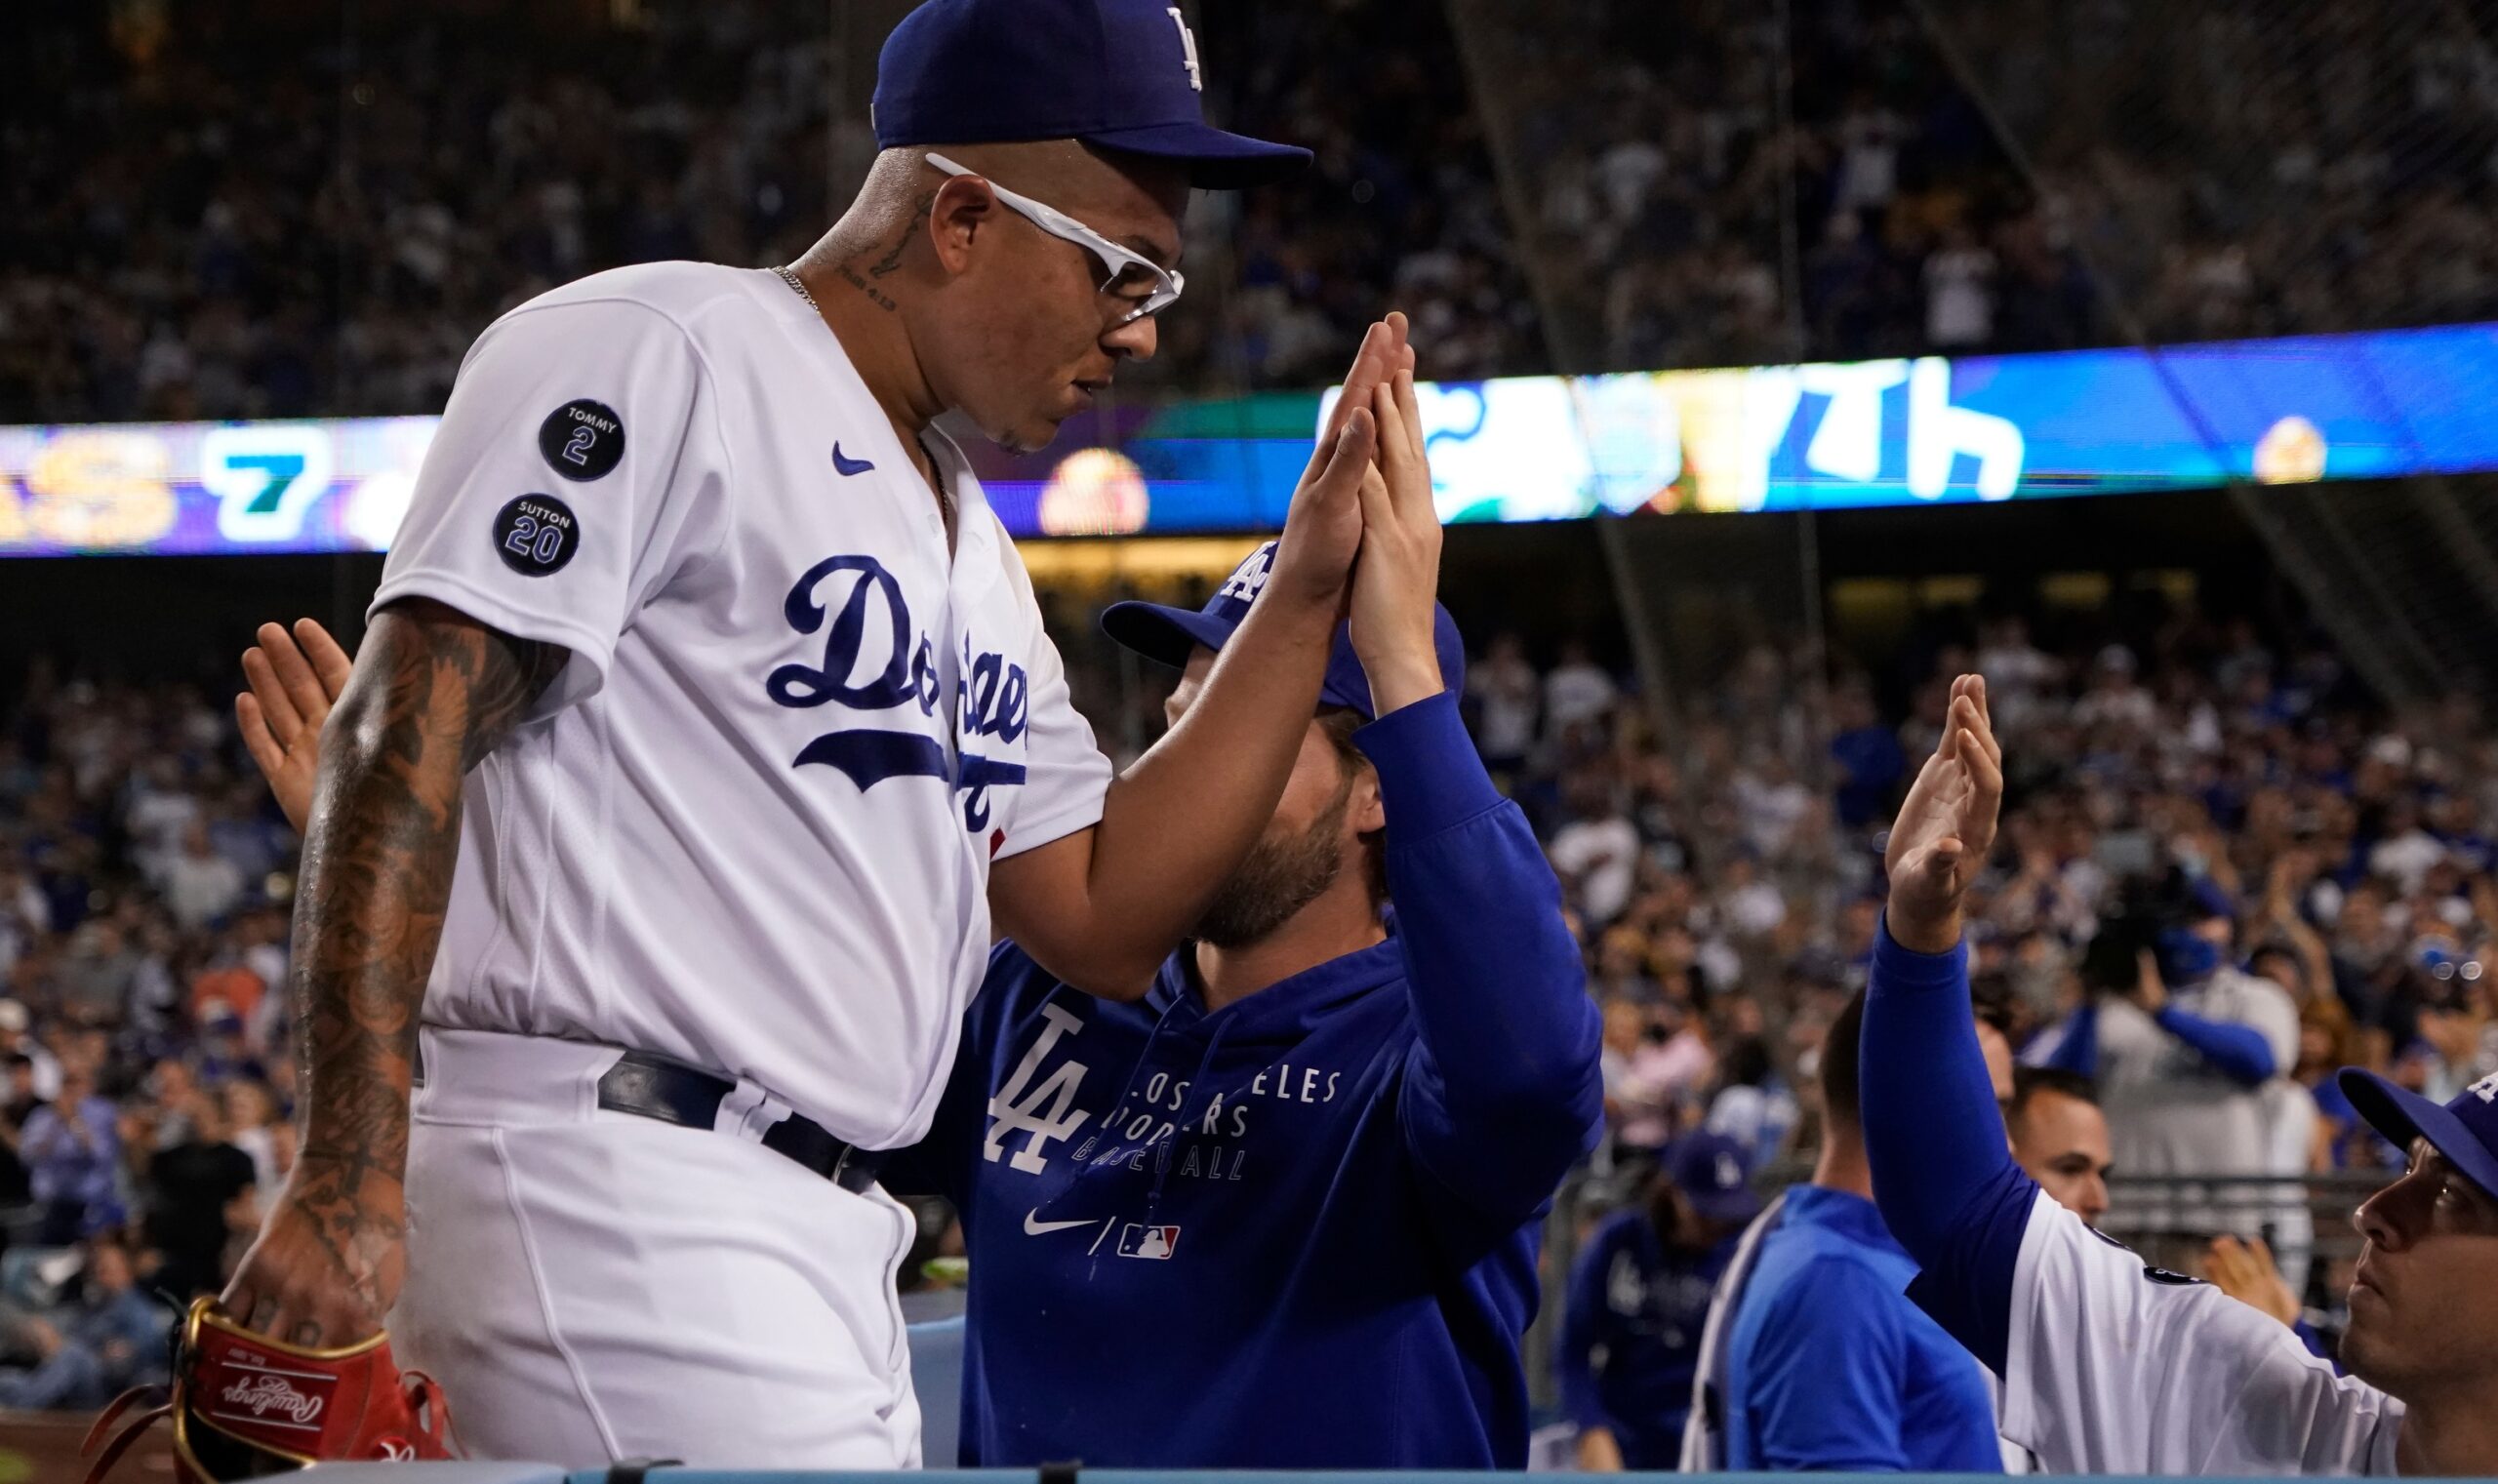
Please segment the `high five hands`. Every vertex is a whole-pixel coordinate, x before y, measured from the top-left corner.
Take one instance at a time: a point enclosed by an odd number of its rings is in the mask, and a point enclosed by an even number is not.
[[[1964,895],[1987,861],[1994,839],[2002,799],[2001,750],[1994,736],[1983,677],[1969,673],[1954,681],[1943,738],[1918,774],[1892,826],[1884,857],[1889,885],[1886,922],[1891,938],[1906,948],[1924,953],[1945,953],[1960,941]]]
[[[1404,313],[1391,312],[1368,329],[1291,502],[1268,588],[1292,600],[1334,604],[1350,619],[1352,641],[1371,682],[1377,715],[1437,693],[1444,687],[1433,644],[1434,608],[1441,541],[1415,387],[1416,357]]]

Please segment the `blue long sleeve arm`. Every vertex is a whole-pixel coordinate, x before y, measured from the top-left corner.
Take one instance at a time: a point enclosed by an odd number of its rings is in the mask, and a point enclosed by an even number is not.
[[[1910,1295],[1980,1360],[2001,1375],[2006,1368],[2014,1271],[2023,1234],[2039,1187],[2013,1162],[1976,1034],[1970,1003],[1965,944],[1938,956],[1912,952],[1892,940],[1884,926],[1871,966],[1861,1044],[1861,1112],[1876,1201],[1892,1233],[1923,1269]]]
[[[2277,1069],[2273,1050],[2262,1034],[2250,1026],[2207,1020],[2179,1010],[2172,1005],[2164,1005],[2153,1017],[2159,1025],[2197,1053],[2216,1072],[2252,1088],[2270,1079]]]
[[[1479,1214],[1512,1224],[1547,1200],[1569,1166],[1591,1146],[1600,1127],[1599,1017],[1586,990],[1580,955],[1562,916],[1558,885],[1521,810],[1498,794],[1461,722],[1455,696],[1444,694],[1392,711],[1355,732],[1353,741],[1377,768],[1387,819],[1387,874],[1418,1033],[1400,1106],[1407,1145],[1432,1179]]]

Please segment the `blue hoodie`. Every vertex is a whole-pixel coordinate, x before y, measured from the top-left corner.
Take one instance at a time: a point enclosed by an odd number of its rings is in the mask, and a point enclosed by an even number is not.
[[[1188,949],[1171,958],[1145,1001],[1122,1006],[1063,985],[1011,944],[1001,944],[966,1020],[954,1073],[927,1141],[888,1168],[888,1184],[942,1190],[961,1209],[971,1264],[960,1463],[972,1467],[1077,1459],[1093,1466],[1520,1468],[1529,1420],[1517,1342],[1536,1311],[1540,1224],[1555,1185],[1599,1129],[1598,1023],[1550,868],[1521,812],[1495,792],[1446,694],[1367,724],[1353,738],[1380,773],[1394,920],[1387,941],[1305,971],[1211,1014],[1204,1010]]]

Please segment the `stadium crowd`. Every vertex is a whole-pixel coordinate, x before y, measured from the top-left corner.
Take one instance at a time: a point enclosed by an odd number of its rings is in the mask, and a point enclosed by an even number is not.
[[[827,13],[739,3],[645,4],[639,26],[576,27],[518,46],[507,24],[427,7],[362,6],[352,24],[308,45],[291,21],[273,35],[241,12],[56,6],[15,21],[31,86],[0,105],[0,142],[17,161],[0,193],[0,422],[416,414],[439,411],[467,343],[502,310],[556,285],[616,264],[682,258],[760,265],[790,261],[830,222],[828,180],[863,170],[874,147],[863,119],[829,118]],[[1515,271],[1446,24],[1434,6],[1216,7],[1203,20],[1217,106],[1238,125],[1315,148],[1319,166],[1304,182],[1239,199],[1209,193],[1192,215],[1189,258],[1197,312],[1173,317],[1151,382],[1204,387],[1314,384],[1391,290],[1416,320],[1430,375],[1456,379],[1543,368],[1531,302]]]
[[[1295,185],[1198,201],[1189,225],[1193,311],[1169,318],[1163,353],[1130,384],[1202,391],[1313,384],[1380,301],[1409,308],[1429,378],[2066,346],[2119,340],[2110,293],[2155,337],[2192,339],[2480,318],[2498,311],[2498,260],[2480,208],[2493,143],[2478,78],[2414,27],[2369,28],[2366,7],[2318,6],[2271,53],[2234,7],[2125,62],[2156,106],[2106,120],[2089,148],[2046,152],[2041,195],[1908,5],[1884,0],[1769,10],[1695,0],[1659,25],[1650,7],[1595,0],[1572,25],[1540,24],[1531,5],[1408,3],[1205,7],[1197,17],[1217,116],[1315,149],[1317,169]],[[0,196],[0,421],[432,413],[469,341],[502,309],[556,284],[618,263],[682,257],[759,264],[788,261],[827,223],[830,182],[863,170],[873,140],[828,103],[835,38],[757,1],[651,0],[630,24],[569,28],[536,46],[456,10],[368,4],[311,48],[229,9],[49,5],[17,20],[26,84],[0,104],[0,140],[15,162]],[[1944,21],[1990,75],[2028,80],[1991,108],[2049,98],[2114,109],[2087,69],[2041,51],[2068,29],[1956,6]]]
[[[1471,678],[1486,748],[1523,747],[1520,794],[1534,801],[1589,945],[1592,990],[1605,1001],[1615,1143],[1645,1151],[1700,1125],[1737,1135],[1763,1160],[1799,1136],[1794,1071],[1865,971],[1877,920],[1878,836],[1911,765],[1932,748],[1949,676],[1971,668],[1988,675],[2011,771],[2002,840],[1972,915],[1973,973],[1991,1015],[2033,1062],[2069,1061],[2075,1012],[2141,998],[2131,958],[2121,976],[2094,973],[2088,945],[2159,883],[2177,902],[2169,917],[2227,945],[2203,971],[2260,978],[2281,996],[2291,1036],[2266,1083],[2302,1093],[2316,1133],[2280,1160],[2259,1148],[2203,1167],[2246,1176],[2382,1165],[2393,1153],[2359,1128],[2326,1078],[2341,1063],[2379,1065],[2433,1097],[2448,1097],[2498,1066],[2498,1025],[2483,959],[2498,929],[2490,822],[2498,804],[2498,750],[2467,701],[2398,722],[2376,711],[2322,643],[2268,644],[2247,622],[2211,624],[2187,615],[2131,635],[2085,623],[2047,648],[2015,617],[1923,647],[1912,673],[1821,680],[1807,657],[1761,647],[1672,717],[1660,746],[1650,711],[1595,671],[1566,662],[1541,674],[1513,651],[1489,657]],[[1906,688],[1906,717],[1894,725],[1874,704],[1880,685]]]

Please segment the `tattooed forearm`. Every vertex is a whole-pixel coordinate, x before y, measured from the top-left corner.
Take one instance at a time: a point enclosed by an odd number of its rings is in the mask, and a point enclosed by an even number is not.
[[[460,825],[462,778],[519,721],[566,659],[562,649],[509,639],[434,603],[396,604],[379,616],[330,721],[302,858],[292,978],[302,1104],[299,1188],[312,1203],[359,1206],[374,1198],[395,1201],[404,1175],[417,1018],[446,911]]]

